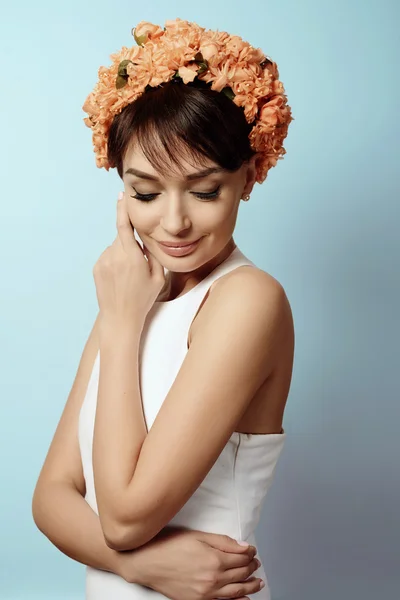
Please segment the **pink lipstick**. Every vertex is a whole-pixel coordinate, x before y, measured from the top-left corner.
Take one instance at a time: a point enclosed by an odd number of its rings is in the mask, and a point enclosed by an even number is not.
[[[202,238],[192,243],[180,246],[167,246],[161,242],[157,242],[163,251],[167,254],[171,256],[178,257],[185,256],[193,252],[197,247]]]

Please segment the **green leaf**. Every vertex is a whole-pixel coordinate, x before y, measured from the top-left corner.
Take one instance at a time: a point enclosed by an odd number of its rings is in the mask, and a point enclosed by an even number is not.
[[[208,64],[205,60],[205,62],[199,63],[199,67],[197,71],[198,74],[200,75],[206,71],[208,70]]]
[[[134,39],[138,46],[143,46],[147,40],[147,35],[145,34],[141,35],[143,36],[138,36],[137,37],[136,32],[134,28],[133,35]]]
[[[202,54],[201,52],[197,52],[194,58],[194,62],[198,64],[199,66],[197,73],[199,75],[203,74],[208,68],[208,61],[204,59]]]
[[[119,75],[116,78],[116,88],[119,89],[123,88],[127,83],[127,78],[126,78]]]
[[[122,77],[128,77],[126,68],[129,63],[135,64],[129,59],[125,59],[119,63],[118,70],[118,75]]]
[[[224,88],[220,91],[223,93],[230,99],[233,100],[233,99],[235,96],[235,95],[232,89],[228,86]]]

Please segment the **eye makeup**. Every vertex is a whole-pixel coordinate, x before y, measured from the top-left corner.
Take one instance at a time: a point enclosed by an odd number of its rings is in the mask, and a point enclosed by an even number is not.
[[[215,199],[220,196],[221,184],[214,191],[205,193],[199,192],[189,192],[194,195],[200,199],[209,200]],[[137,194],[131,197],[144,202],[150,202],[154,200],[160,194],[140,194],[132,185],[131,187]]]

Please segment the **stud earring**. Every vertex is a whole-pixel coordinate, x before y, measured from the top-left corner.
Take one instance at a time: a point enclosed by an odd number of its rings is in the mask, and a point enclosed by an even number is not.
[[[247,194],[242,198],[240,198],[244,201],[249,201],[250,197],[250,196],[251,195]]]

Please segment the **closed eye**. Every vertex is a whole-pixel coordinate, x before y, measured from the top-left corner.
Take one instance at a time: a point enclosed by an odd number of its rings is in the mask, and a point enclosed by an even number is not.
[[[212,199],[217,198],[220,194],[221,184],[214,191],[205,193],[199,192],[189,192],[201,199]],[[155,199],[159,194],[141,194],[132,186],[133,190],[137,193],[133,196],[130,196],[134,198],[145,202],[149,202]]]

